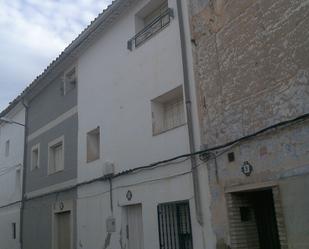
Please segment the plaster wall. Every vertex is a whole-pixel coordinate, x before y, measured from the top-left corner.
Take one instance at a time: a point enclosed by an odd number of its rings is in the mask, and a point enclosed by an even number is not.
[[[160,247],[159,242],[158,216],[157,209],[158,204],[162,203],[180,201],[189,201],[190,206],[193,241],[194,248],[204,248],[202,230],[195,218],[195,211],[192,188],[187,188],[193,184],[188,163],[180,163],[175,170],[174,165],[166,166],[167,168],[154,170],[151,174],[148,172],[141,172],[123,177],[113,180],[113,212],[111,212],[110,203],[109,182],[101,182],[79,188],[77,210],[80,215],[78,217],[78,248],[112,248],[117,249],[128,248],[128,244],[126,238],[126,224],[125,209],[127,205],[142,204],[143,228],[143,237],[145,248],[154,249]],[[108,233],[106,227],[106,219],[112,216],[116,221],[116,231],[112,233]],[[126,196],[128,190],[132,191],[132,199],[128,200]]]
[[[183,70],[179,26],[176,0],[169,0],[169,7],[173,9],[175,17],[171,21],[170,25],[152,37],[142,45],[131,51],[127,49],[127,41],[135,35],[135,14],[150,1],[139,1],[118,17],[117,21],[104,31],[104,34],[81,55],[78,61],[78,77],[79,81],[78,104],[79,124],[78,147],[78,183],[102,176],[105,171],[105,162],[113,162],[115,166],[115,173],[160,161],[189,152],[189,144],[187,124],[154,136],[152,130],[151,100],[183,84]],[[131,204],[124,201],[127,188],[120,187],[127,184],[134,186],[133,192],[137,199],[131,203],[139,202],[143,204],[144,220],[144,238],[148,248],[158,248],[157,204],[162,202],[190,200],[191,217],[194,237],[194,248],[212,248],[214,244],[214,239],[210,224],[207,177],[207,170],[199,169],[201,179],[201,187],[204,216],[204,227],[200,226],[196,220],[192,189],[191,175],[181,176],[182,173],[190,171],[190,161],[181,163],[175,162],[171,166],[136,174],[124,176],[116,180],[116,189],[113,196],[114,204],[114,214],[117,224],[117,232],[110,235],[106,234],[105,222],[110,213],[109,189],[107,183],[94,183],[78,188],[78,247],[83,248],[120,248],[119,238],[122,217],[121,206]],[[86,133],[100,126],[100,159],[89,163],[86,162]],[[194,88],[193,82],[192,59],[190,45],[190,36],[186,35],[188,57],[190,86]],[[185,33],[189,32],[187,1],[182,1],[185,26]],[[197,114],[195,102],[195,90],[191,91],[193,114],[195,118]],[[150,179],[163,179],[156,183],[144,184],[138,183]],[[196,148],[200,145],[199,133],[195,132]],[[168,180],[163,180],[168,176],[174,179]],[[198,128],[198,121],[193,125]]]
[[[177,10],[175,1],[170,1],[169,5],[174,10],[175,18],[171,20],[170,25],[140,46],[132,51],[127,49],[127,41],[135,35],[135,14],[149,1],[139,1],[125,13],[107,30],[101,38],[97,41],[79,58],[78,65],[79,90],[78,97],[79,128],[78,165],[78,180],[82,181],[101,176],[104,169],[104,162],[113,161],[116,165],[116,172],[148,164],[189,152],[189,146],[186,125],[155,136],[152,133],[152,123],[151,100],[183,84],[182,64],[179,35],[179,26],[177,20]],[[86,164],[86,134],[100,125],[101,135],[101,143],[100,160]]]
[[[71,209],[72,239],[72,249],[76,247],[76,190],[72,190],[56,194],[53,194],[35,199],[29,200],[25,203],[24,210],[23,237],[23,249],[53,249],[53,239],[55,235],[55,231],[53,226],[54,222],[54,210],[57,209],[61,202],[65,203],[69,202],[73,204]]]
[[[20,245],[19,242],[19,229],[20,203],[18,203],[21,199],[22,173],[23,169],[24,127],[12,124],[1,123],[0,126],[0,232],[1,249],[18,249]],[[18,105],[14,108],[5,116],[21,124],[25,124],[25,109]],[[9,156],[5,156],[5,143],[9,140],[10,142]],[[16,223],[16,239],[13,238],[13,232],[12,223]]]
[[[15,202],[21,199],[22,167],[23,163],[24,145],[24,127],[19,125],[2,123],[0,126],[0,206]],[[11,111],[7,116],[9,118],[24,125],[25,121],[25,112],[23,108],[19,106],[18,108]],[[7,140],[9,143],[9,155],[7,156],[5,155],[6,145]],[[19,179],[16,178],[19,176]]]

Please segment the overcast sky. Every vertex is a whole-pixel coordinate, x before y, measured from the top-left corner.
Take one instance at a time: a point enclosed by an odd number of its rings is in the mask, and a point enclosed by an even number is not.
[[[0,0],[0,111],[4,109],[8,104],[12,100],[45,69],[50,62],[59,55],[62,50],[112,1],[110,0]]]

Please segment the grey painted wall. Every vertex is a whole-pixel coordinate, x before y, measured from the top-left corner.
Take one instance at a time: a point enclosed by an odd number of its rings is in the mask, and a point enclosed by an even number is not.
[[[73,202],[73,212],[72,216],[73,220],[73,248],[76,248],[76,190],[71,190],[73,191],[64,192],[60,194],[55,194],[40,198],[32,200],[28,200],[25,204],[24,214],[23,233],[24,242],[23,249],[52,249],[52,228],[53,210],[54,206],[61,201],[72,200]]]
[[[64,113],[72,108],[77,105],[77,87],[63,96],[62,92],[63,82],[62,77],[58,77],[54,82],[50,84],[43,90],[29,103],[28,120],[29,135],[35,131],[55,119],[60,115]]]
[[[73,179],[77,178],[77,141],[78,121],[78,117],[76,113],[75,115],[67,119],[60,124],[32,140],[28,144],[27,151],[27,155],[26,182],[26,192],[30,192],[36,190]],[[64,136],[64,170],[50,175],[48,175],[48,143],[62,136]],[[31,159],[31,147],[39,143],[40,145],[39,169],[31,171],[30,167]]]

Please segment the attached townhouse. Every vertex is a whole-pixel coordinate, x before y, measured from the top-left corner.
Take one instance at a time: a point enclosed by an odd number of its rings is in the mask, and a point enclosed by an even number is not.
[[[76,203],[77,155],[77,142],[78,126],[77,103],[77,82],[75,76],[75,62],[67,61],[60,65],[56,65],[53,69],[44,74],[33,83],[27,91],[24,97],[27,102],[27,149],[26,166],[24,182],[24,198],[22,214],[22,249],[76,248]]]
[[[309,184],[309,113],[309,59],[308,55],[309,39],[309,2],[305,0],[295,1],[274,0],[260,1],[225,1],[221,0],[207,1],[192,0],[190,13],[193,47],[195,59],[194,64],[198,95],[202,142],[207,149],[222,145],[220,150],[210,150],[202,156],[207,163],[210,181],[212,224],[216,237],[218,248],[309,248],[309,197],[307,191]]]
[[[25,111],[24,107],[20,101],[17,101],[13,103],[0,114],[0,233],[1,249],[20,249],[20,214],[21,206],[22,184],[24,149],[24,137]]]
[[[192,67],[192,59],[188,17],[187,1],[173,0],[166,1],[156,0],[124,1],[119,0],[113,3],[94,23],[98,22],[96,38],[88,38],[91,43],[79,57],[77,62],[79,127],[78,132],[78,181],[77,212],[77,248],[111,248],[150,249],[211,248],[215,245],[209,219],[207,173],[205,169],[198,167],[199,161],[188,156],[165,162],[159,162],[193,152],[199,147],[199,140],[195,92]]]
[[[200,167],[200,162],[190,154],[200,147],[194,82],[193,77],[191,46],[190,41],[187,2],[182,0],[159,1],[155,0],[117,0],[98,16],[22,94],[22,99],[27,103],[26,134],[26,167],[24,179],[21,225],[21,241],[23,249],[50,248],[54,249],[93,248],[128,248],[132,249],[147,248],[201,248],[212,247],[215,243],[210,224],[210,214],[208,206],[208,181],[206,168]]]

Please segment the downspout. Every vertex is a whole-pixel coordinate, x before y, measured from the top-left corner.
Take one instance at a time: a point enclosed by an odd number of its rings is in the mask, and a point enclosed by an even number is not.
[[[188,61],[186,49],[185,33],[181,0],[177,0],[177,9],[179,22],[180,38],[181,46],[182,62],[183,68],[184,88],[185,102],[187,117],[188,134],[189,138],[190,153],[195,153],[195,146],[193,126],[192,115],[192,104],[190,94],[190,87],[188,67]],[[197,166],[196,157],[191,155],[191,162],[192,176],[193,184],[194,198],[195,204],[196,218],[198,222],[202,227],[203,224],[203,217],[201,201],[200,192],[199,180]]]
[[[26,174],[26,170],[27,150],[27,146],[28,126],[28,106],[25,102],[25,100],[23,97],[22,102],[23,107],[24,105],[25,110],[25,114],[24,133],[24,146],[23,163],[22,185],[21,198],[20,217],[20,248],[23,249],[23,221],[24,221],[23,217],[24,211],[23,213],[24,208],[25,196],[25,192]]]

